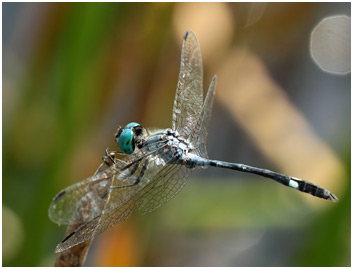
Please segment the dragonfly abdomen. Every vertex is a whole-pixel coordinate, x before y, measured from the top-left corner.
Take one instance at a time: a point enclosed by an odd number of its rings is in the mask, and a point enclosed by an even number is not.
[[[284,185],[292,188],[312,195],[321,198],[328,200],[334,201],[338,201],[338,198],[336,197],[326,189],[307,181],[283,174],[277,173],[267,169],[263,169],[242,164],[225,162],[221,161],[213,160],[206,159],[193,154],[187,154],[184,159],[187,166],[192,168],[198,166],[205,167],[209,166],[225,168],[258,175],[269,178],[275,181]]]

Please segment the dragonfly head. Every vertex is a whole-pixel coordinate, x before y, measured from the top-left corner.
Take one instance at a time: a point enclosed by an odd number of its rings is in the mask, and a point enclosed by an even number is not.
[[[134,152],[136,144],[137,138],[143,134],[143,129],[141,125],[137,123],[133,122],[128,124],[123,128],[121,126],[117,131],[116,136],[116,140],[119,146],[123,153],[127,154],[131,154]]]

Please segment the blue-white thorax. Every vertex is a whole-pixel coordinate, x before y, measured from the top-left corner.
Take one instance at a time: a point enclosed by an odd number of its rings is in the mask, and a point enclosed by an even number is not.
[[[150,151],[157,150],[163,148],[163,151],[158,154],[168,154],[170,157],[170,154],[174,155],[179,161],[184,161],[186,156],[189,154],[192,154],[195,148],[190,141],[182,136],[176,131],[169,128],[164,130],[150,130],[142,128],[140,124],[134,122],[129,124],[122,128],[119,128],[116,135],[116,139],[122,152],[126,154],[130,154],[134,153],[136,149],[141,149],[144,147],[148,147]]]

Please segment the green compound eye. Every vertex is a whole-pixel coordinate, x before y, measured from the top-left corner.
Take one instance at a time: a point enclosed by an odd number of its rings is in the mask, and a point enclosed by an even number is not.
[[[127,124],[124,129],[131,129],[137,126],[139,126],[141,125],[135,122],[130,122],[132,123]]]
[[[119,137],[119,146],[122,151],[127,154],[132,154],[134,150],[135,146],[134,141],[134,136],[133,132],[131,128],[125,128],[121,133]]]
[[[135,122],[131,122],[124,127],[124,129],[121,129],[117,135],[119,142],[118,141],[119,146],[122,151],[123,152],[127,154],[131,154],[134,152],[135,146],[134,135],[135,137],[134,131],[135,129],[136,135],[140,135],[142,131],[142,129],[141,125]]]

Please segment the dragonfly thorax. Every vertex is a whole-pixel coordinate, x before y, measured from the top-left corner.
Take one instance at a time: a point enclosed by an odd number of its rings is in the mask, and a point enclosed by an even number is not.
[[[176,155],[178,155],[181,160],[184,160],[183,156],[193,151],[194,148],[192,144],[189,140],[184,138],[183,136],[179,135],[178,131],[175,131],[171,129],[166,129],[164,138],[167,142],[167,145],[174,150]]]

